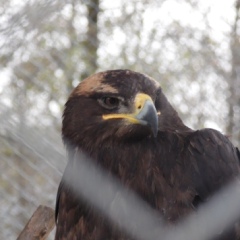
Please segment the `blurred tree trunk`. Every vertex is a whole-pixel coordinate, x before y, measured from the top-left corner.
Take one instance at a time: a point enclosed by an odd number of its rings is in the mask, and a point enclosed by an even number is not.
[[[228,101],[229,107],[229,113],[228,126],[227,128],[228,132],[233,140],[235,144],[239,145],[240,139],[240,47],[239,30],[240,18],[239,14],[240,6],[240,1],[238,0],[237,0],[235,5],[236,15],[235,21],[233,25],[231,44],[232,64],[231,76],[229,80],[229,92],[230,92]]]
[[[97,51],[99,46],[98,31],[98,24],[99,4],[99,0],[89,0],[86,5],[87,7],[88,13],[87,17],[88,23],[88,27],[86,37],[86,39],[83,44],[85,54],[84,58],[85,60],[86,68],[84,72],[82,74],[82,79],[83,79],[96,72],[97,68],[98,68],[97,59],[98,59],[97,55]]]
[[[84,65],[84,69],[81,73],[79,80],[82,80],[94,73],[95,73],[98,67],[97,60],[98,59],[97,52],[99,46],[98,31],[99,33],[98,24],[99,4],[99,0],[91,0],[84,2],[87,10],[86,17],[88,24],[86,33],[83,41],[79,41],[79,37],[74,24],[75,19],[78,15],[77,8],[79,5],[79,0],[72,0],[72,8],[71,17],[68,22],[67,30],[68,38],[71,42],[70,41],[70,46],[68,50],[70,57],[76,53],[81,56],[82,64]],[[75,66],[71,64],[72,60],[66,63],[62,62],[60,56],[59,58],[58,53],[54,53],[54,59],[57,59],[60,67],[63,69],[67,80],[67,94],[68,96],[74,87],[74,78],[73,73],[75,72],[74,68]]]

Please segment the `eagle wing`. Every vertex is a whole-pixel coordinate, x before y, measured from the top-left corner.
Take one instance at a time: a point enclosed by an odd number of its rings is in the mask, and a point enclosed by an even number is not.
[[[210,196],[220,189],[232,180],[237,177],[240,171],[239,166],[239,153],[238,149],[233,146],[229,139],[216,130],[210,129],[202,129],[204,130],[199,130],[193,133],[189,140],[188,149],[188,158],[190,163],[189,168],[189,173],[193,182],[196,191],[202,201],[206,200]]]

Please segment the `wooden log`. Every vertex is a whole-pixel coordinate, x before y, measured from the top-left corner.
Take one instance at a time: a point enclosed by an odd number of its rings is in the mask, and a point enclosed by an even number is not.
[[[54,211],[52,208],[45,206],[40,205],[34,213],[18,237],[17,240],[45,240],[54,227],[55,223],[54,215]]]

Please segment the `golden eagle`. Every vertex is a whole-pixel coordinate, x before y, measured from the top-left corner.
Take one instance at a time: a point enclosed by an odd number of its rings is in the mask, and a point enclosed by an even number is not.
[[[72,92],[65,106],[63,117],[62,136],[69,152],[69,160],[64,175],[71,174],[74,170],[73,157],[75,149],[79,149],[90,157],[93,161],[119,180],[122,184],[133,191],[144,201],[161,214],[167,223],[173,224],[191,212],[197,211],[198,206],[229,182],[237,177],[239,173],[239,152],[224,135],[213,129],[192,130],[184,124],[163,93],[159,83],[153,79],[143,74],[128,70],[111,70],[95,74],[82,81]],[[67,239],[102,240],[120,240],[133,239],[114,227],[87,202],[78,198],[65,182],[61,181],[57,195],[56,212],[57,226],[55,240]],[[221,234],[218,239],[240,239],[234,228],[225,233]]]

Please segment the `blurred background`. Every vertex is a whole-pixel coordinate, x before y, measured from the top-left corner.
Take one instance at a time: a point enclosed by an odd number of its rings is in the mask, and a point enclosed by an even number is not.
[[[169,100],[175,107],[186,124],[195,129],[209,127],[217,129],[228,136],[236,146],[240,146],[240,28],[239,13],[240,1],[232,0],[225,1],[171,0],[121,0],[117,1],[107,0],[0,0],[0,195],[0,216],[2,220],[0,227],[0,239],[15,239],[40,203],[54,208],[57,188],[66,164],[65,150],[61,140],[61,115],[66,99],[73,88],[84,78],[96,72],[111,69],[126,68],[145,73],[158,80]],[[49,239],[54,239],[52,234]]]

